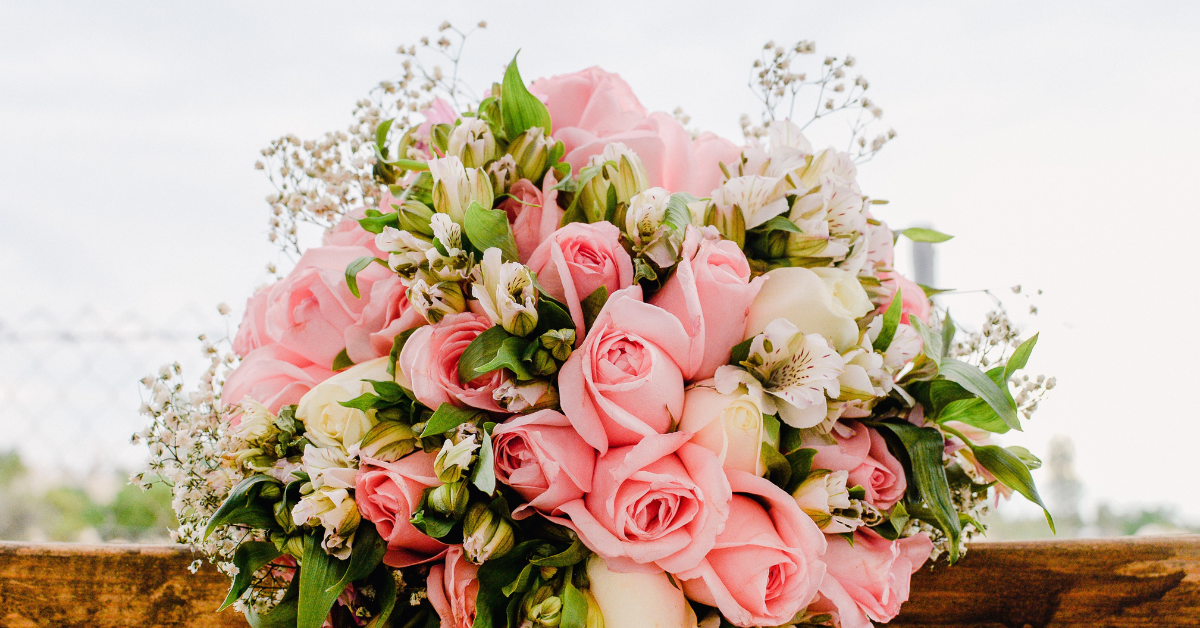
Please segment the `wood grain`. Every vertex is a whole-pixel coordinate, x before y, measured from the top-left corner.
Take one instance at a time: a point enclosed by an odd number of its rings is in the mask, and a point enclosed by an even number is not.
[[[891,625],[990,628],[1200,626],[1200,536],[975,544],[958,566],[926,568],[914,576],[910,601]],[[193,576],[186,567],[199,556],[180,546],[99,545],[36,545],[0,543],[0,628],[119,628],[164,627],[213,628],[247,625],[235,611],[214,612],[226,593],[228,581],[208,564]]]

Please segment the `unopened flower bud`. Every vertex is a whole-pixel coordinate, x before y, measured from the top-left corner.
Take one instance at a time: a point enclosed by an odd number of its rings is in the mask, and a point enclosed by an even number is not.
[[[655,237],[665,217],[671,195],[668,191],[662,188],[651,188],[632,197],[629,202],[624,222],[625,232],[636,245],[644,245]]]
[[[478,442],[473,435],[456,443],[451,439],[446,440],[435,459],[434,466],[435,473],[441,482],[448,483],[457,482],[469,468],[474,458],[474,453],[479,447]]]
[[[278,500],[282,495],[282,488],[280,484],[272,482],[268,482],[259,492],[260,497],[271,501]]]
[[[447,142],[447,154],[459,157],[465,167],[470,168],[480,168],[499,156],[499,151],[494,135],[486,122],[478,118],[466,117],[460,119],[460,123],[450,132]]]
[[[468,559],[475,564],[482,564],[488,559],[502,556],[512,549],[514,542],[513,530],[508,522],[496,514],[485,504],[477,502],[469,507],[464,522],[464,535],[463,548]]]
[[[462,225],[467,210],[473,202],[490,210],[494,202],[494,189],[490,176],[481,168],[467,168],[458,157],[451,155],[443,158],[436,158],[429,160],[429,171],[433,179],[433,202],[437,211],[449,215],[454,222]]]
[[[619,142],[607,145],[599,157],[605,164],[605,176],[612,184],[616,193],[616,199],[619,204],[627,204],[637,194],[648,188],[648,175],[640,157],[625,145]]]
[[[427,501],[428,506],[436,512],[453,519],[458,519],[462,517],[467,507],[469,498],[469,491],[468,482],[464,479],[455,482],[441,485],[430,491]]]
[[[566,361],[572,352],[576,337],[576,331],[573,329],[559,329],[547,331],[540,336],[539,340],[542,347],[549,351],[555,360],[561,361]]]
[[[418,439],[411,426],[398,421],[381,421],[372,428],[363,438],[360,444],[360,455],[385,462],[393,462],[411,453],[417,447]]]
[[[559,368],[559,362],[555,360],[551,351],[543,348],[538,348],[535,352],[532,358],[533,367],[535,374],[542,376],[548,376],[554,374]]]
[[[434,236],[430,225],[430,221],[433,215],[433,210],[420,201],[409,199],[403,202],[397,210],[400,229],[428,237]]]
[[[493,182],[495,195],[498,197],[506,193],[511,185],[517,181],[517,164],[511,155],[506,154],[489,164],[487,170]]]
[[[278,551],[288,554],[295,558],[300,559],[303,557],[304,549],[304,535],[297,534],[292,535],[275,531],[270,533],[269,539],[275,546]]]
[[[296,530],[296,526],[292,518],[290,509],[288,504],[284,499],[274,503],[272,507],[275,520],[287,534],[291,534]]]
[[[557,390],[550,382],[542,380],[535,380],[519,385],[510,380],[503,383],[493,391],[493,398],[498,404],[509,412],[516,413],[528,412],[557,406],[559,402],[559,396]]]
[[[744,247],[746,226],[744,215],[739,205],[734,205],[724,208],[719,207],[714,203],[707,208],[703,224],[716,227],[723,237],[734,242],[740,247]],[[786,245],[786,236],[784,240]]]
[[[550,150],[553,146],[554,140],[545,135],[541,127],[533,127],[524,132],[512,141],[508,146],[507,153],[512,156],[517,165],[517,171],[518,177],[535,182],[542,178],[549,166],[549,156]]]
[[[523,606],[526,620],[534,627],[554,628],[560,625],[563,605],[561,598],[556,595],[554,589],[546,584],[526,595]]]

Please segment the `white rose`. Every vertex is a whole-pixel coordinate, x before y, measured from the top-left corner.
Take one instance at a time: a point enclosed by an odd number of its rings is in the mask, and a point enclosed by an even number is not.
[[[697,617],[681,591],[673,585],[665,572],[655,574],[639,573],[619,573],[610,571],[603,559],[593,555],[587,562],[587,573],[590,583],[590,590],[600,608],[606,627],[618,628],[697,628]]]
[[[723,468],[740,470],[762,476],[767,470],[761,455],[761,444],[765,442],[778,446],[778,423],[771,427],[764,424],[764,412],[750,395],[737,393],[725,395],[717,391],[709,381],[696,386],[686,392],[679,430],[693,433],[691,442],[711,450],[717,454]]]
[[[295,414],[305,425],[305,436],[318,447],[333,448],[345,453],[349,447],[359,444],[363,437],[376,423],[373,410],[369,413],[353,408],[343,406],[338,402],[349,401],[374,389],[367,380],[382,381],[396,381],[387,371],[388,357],[381,357],[352,367],[331,377],[312,389],[301,398]]]
[[[858,343],[859,331],[856,320],[870,311],[871,306],[869,298],[853,276],[836,269],[810,269],[798,267],[776,268],[766,274],[767,280],[751,305],[744,337],[750,338],[764,331],[769,323],[780,318],[788,320],[804,334],[817,333],[828,339],[840,354]]]
[[[231,427],[231,432],[238,438],[247,442],[260,439],[267,435],[275,418],[269,409],[247,396],[239,404],[242,412],[238,425]]]

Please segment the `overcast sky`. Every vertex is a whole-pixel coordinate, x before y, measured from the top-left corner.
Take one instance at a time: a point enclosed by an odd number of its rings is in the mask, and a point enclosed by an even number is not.
[[[263,266],[275,256],[265,240],[269,183],[252,167],[260,147],[285,132],[309,137],[349,124],[352,104],[379,80],[399,74],[396,46],[433,31],[443,18],[464,26],[485,18],[490,26],[470,41],[464,72],[482,90],[519,47],[526,79],[599,65],[625,77],[648,108],[669,111],[682,104],[696,125],[739,141],[738,117],[758,110],[745,82],[763,41],[816,40],[819,55],[852,52],[898,138],[859,173],[864,192],[892,202],[876,214],[896,228],[925,222],[957,237],[938,248],[939,284],[961,289],[1041,288],[1040,315],[1026,322],[1042,334],[1030,371],[1057,375],[1059,385],[1026,432],[1005,439],[1043,453],[1053,434],[1072,436],[1089,498],[1125,505],[1174,503],[1193,519],[1200,517],[1197,404],[1197,231],[1200,226],[1200,124],[1194,111],[1200,99],[1200,2],[616,2],[458,2],[453,10],[415,2],[64,2],[8,0],[0,5],[0,307],[0,319],[39,307],[70,313],[85,303],[108,313],[138,310],[145,318],[167,317],[185,304],[240,303],[265,276]],[[943,302],[968,327],[989,303],[983,297],[958,296]]]

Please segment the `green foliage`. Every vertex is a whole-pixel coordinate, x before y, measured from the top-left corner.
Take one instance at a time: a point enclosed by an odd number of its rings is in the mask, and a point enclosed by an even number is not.
[[[548,136],[552,131],[551,117],[544,104],[527,90],[519,72],[516,54],[508,66],[503,79],[500,103],[500,111],[506,137],[511,140],[527,130],[536,127],[541,128]]]
[[[244,525],[255,529],[270,530],[278,528],[270,503],[259,498],[262,490],[268,486],[282,488],[282,484],[273,477],[265,475],[253,475],[242,480],[230,493],[225,501],[212,516],[207,523],[204,534],[205,539],[220,525]]]
[[[429,419],[420,435],[423,438],[447,432],[454,429],[464,423],[470,422],[484,414],[477,410],[459,408],[449,403],[443,402]]]
[[[900,321],[902,309],[902,291],[898,285],[893,299],[883,316],[883,320],[881,329],[872,346],[877,351],[881,352],[885,351],[891,344]]]
[[[920,428],[907,423],[879,422],[866,422],[879,430],[882,435],[889,436],[889,444],[898,445],[893,452],[903,461],[908,477],[908,511],[912,516],[925,520],[943,531],[950,541],[949,552],[951,563],[955,562],[959,556],[961,531],[958,514],[953,503],[942,459],[945,443],[944,435],[936,428]]]
[[[897,237],[902,235],[915,242],[938,243],[944,242],[953,238],[953,236],[942,233],[932,229],[924,228],[914,227],[895,232]]]
[[[499,248],[504,262],[519,262],[515,240],[505,211],[483,207],[476,202],[472,202],[465,215],[463,229],[464,236],[478,252],[481,260],[483,252],[490,248]]]
[[[232,605],[250,586],[254,573],[283,554],[272,543],[264,541],[245,541],[234,552],[233,563],[238,568],[238,572],[233,579],[230,590],[222,604],[217,610],[221,611]]]
[[[479,457],[471,476],[472,484],[486,495],[491,496],[495,493],[496,485],[495,468],[491,432],[496,423],[488,423],[484,424],[481,436],[481,445],[479,451]]]
[[[581,302],[581,306],[583,314],[585,330],[590,329],[602,309],[608,298],[608,291],[606,286],[601,285],[589,295]]]

